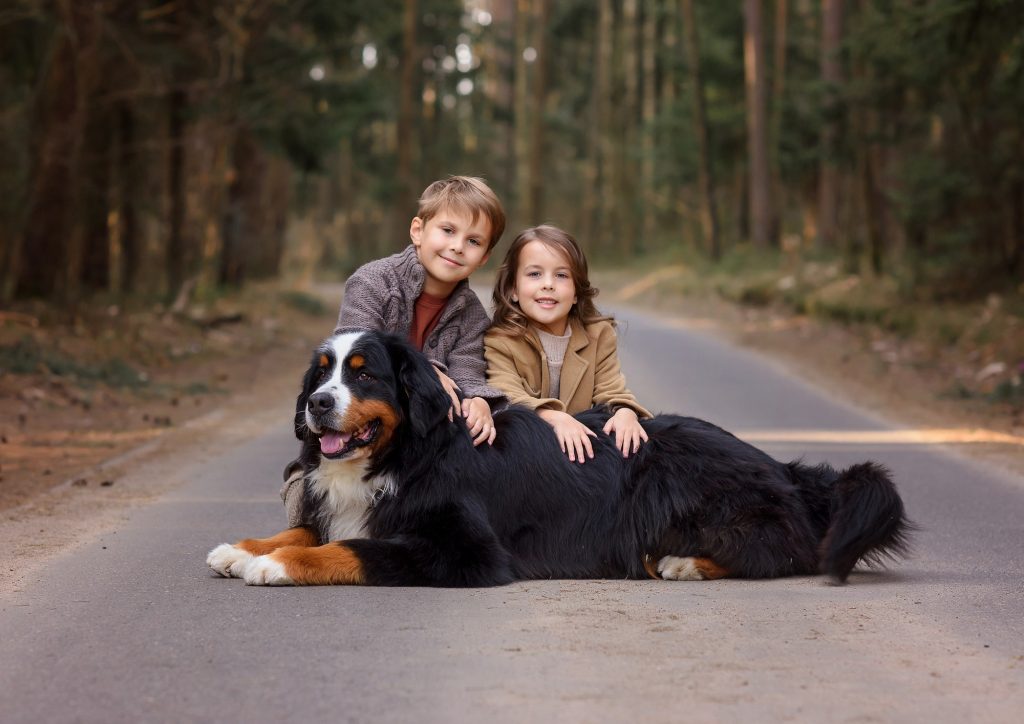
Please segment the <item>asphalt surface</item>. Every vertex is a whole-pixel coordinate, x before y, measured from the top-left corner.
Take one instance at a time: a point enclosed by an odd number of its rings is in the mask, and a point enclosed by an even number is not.
[[[621,312],[621,356],[631,387],[648,407],[708,418],[784,459],[827,460],[840,466],[871,457],[890,466],[920,531],[912,558],[883,571],[856,572],[846,587],[832,587],[813,577],[754,582],[538,581],[485,590],[334,588],[258,588],[211,575],[204,556],[217,543],[277,532],[285,521],[277,493],[280,468],[295,452],[288,395],[267,393],[281,414],[223,423],[252,428],[224,443],[210,438],[197,454],[180,453],[138,471],[138,475],[165,476],[172,489],[149,505],[132,509],[116,527],[34,572],[19,590],[0,596],[0,722],[249,722],[790,721],[1019,721],[1024,708],[1024,480],[964,459],[940,447],[894,443],[885,423],[834,400],[765,360],[680,323]]]

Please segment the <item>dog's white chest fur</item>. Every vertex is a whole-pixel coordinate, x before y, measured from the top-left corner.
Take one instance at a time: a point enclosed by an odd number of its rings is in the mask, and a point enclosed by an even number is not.
[[[310,473],[309,480],[312,491],[325,497],[320,513],[321,519],[328,523],[329,538],[333,541],[355,538],[363,538],[367,536],[365,529],[367,514],[372,504],[382,496],[393,493],[393,482],[389,477],[364,480],[367,465],[353,462],[323,460],[318,468]]]

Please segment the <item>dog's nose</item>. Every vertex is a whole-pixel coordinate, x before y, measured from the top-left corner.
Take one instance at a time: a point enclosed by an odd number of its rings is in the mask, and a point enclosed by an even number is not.
[[[334,406],[334,397],[330,393],[324,392],[319,392],[311,395],[308,400],[307,406],[310,411],[316,413],[322,413],[329,412]]]

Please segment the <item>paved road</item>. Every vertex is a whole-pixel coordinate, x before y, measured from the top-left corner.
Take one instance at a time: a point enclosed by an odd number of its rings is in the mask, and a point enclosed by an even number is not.
[[[253,588],[208,574],[203,556],[215,543],[278,530],[284,515],[276,497],[277,471],[294,450],[287,395],[274,395],[281,413],[225,420],[233,435],[208,440],[196,453],[148,464],[137,476],[164,476],[176,486],[149,506],[133,509],[116,529],[46,566],[16,592],[0,596],[0,722],[180,722],[347,721],[424,722],[805,720],[810,721],[1013,721],[1024,709],[1024,480],[986,469],[934,447],[893,443],[883,423],[836,402],[769,363],[681,324],[620,313],[624,365],[634,391],[652,408],[700,415],[739,432],[779,457],[848,463],[871,456],[892,467],[913,517],[922,527],[914,557],[887,572],[855,573],[847,587],[829,587],[816,577],[754,582],[558,581],[528,582],[490,590],[318,588]]]

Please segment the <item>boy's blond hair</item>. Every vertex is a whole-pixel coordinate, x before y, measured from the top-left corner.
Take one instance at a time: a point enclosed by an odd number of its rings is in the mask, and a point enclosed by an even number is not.
[[[481,178],[464,176],[450,176],[444,179],[436,181],[429,185],[420,196],[417,215],[424,223],[445,209],[469,212],[474,222],[481,214],[490,222],[491,232],[487,247],[488,253],[496,245],[504,231],[506,222],[504,210],[495,193]]]

